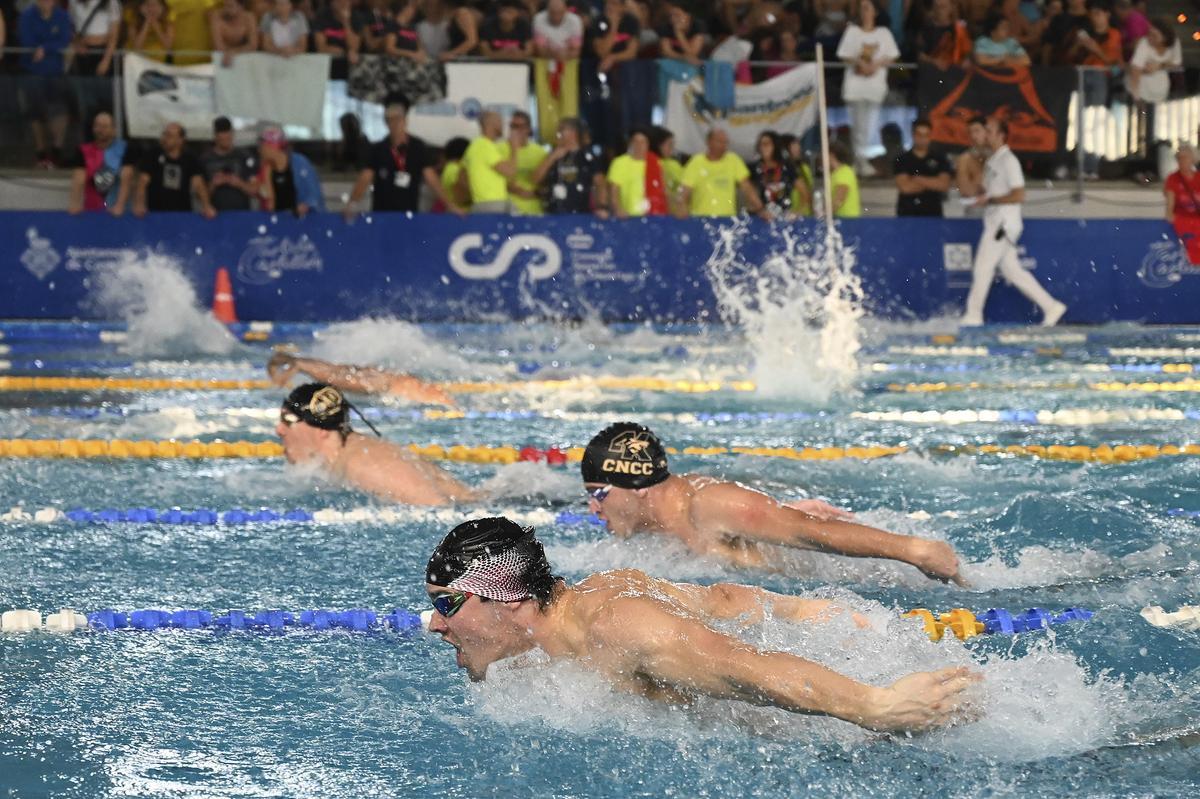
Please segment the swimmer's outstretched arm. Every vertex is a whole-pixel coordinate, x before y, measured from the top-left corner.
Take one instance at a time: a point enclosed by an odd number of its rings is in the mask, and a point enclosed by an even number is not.
[[[370,394],[394,394],[418,402],[457,407],[456,403],[442,388],[409,375],[370,367],[337,364],[317,359],[298,357],[288,353],[276,352],[267,364],[268,374],[275,383],[283,386],[295,370],[342,390]]]
[[[954,722],[966,707],[966,688],[980,677],[963,667],[911,674],[884,688],[860,683],[814,662],[786,653],[761,651],[732,637],[717,632],[694,620],[666,610],[662,603],[644,596],[619,599],[606,619],[592,628],[595,644],[623,654],[629,669],[652,681],[689,691],[807,714],[828,715],[877,731],[922,731]]]
[[[948,544],[885,531],[848,521],[818,519],[804,512],[784,506],[765,494],[731,483],[722,483],[703,488],[693,500],[692,517],[698,527],[718,533],[779,545],[823,551],[853,557],[887,558],[911,564],[931,578],[962,584],[957,556]]]

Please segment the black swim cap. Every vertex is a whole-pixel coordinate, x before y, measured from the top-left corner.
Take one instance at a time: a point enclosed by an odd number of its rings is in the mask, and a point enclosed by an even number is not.
[[[665,448],[660,440],[645,426],[630,422],[621,422],[608,426],[589,442],[581,462],[582,477],[585,483],[600,483],[628,489],[647,488],[663,482],[670,476]]]
[[[494,600],[507,602],[533,598],[544,604],[552,597],[556,578],[552,573],[541,542],[536,539],[532,528],[525,528],[506,518],[494,517],[468,521],[454,528],[435,549],[427,565],[426,582],[476,594]]]
[[[308,383],[300,386],[291,392],[283,402],[282,406],[284,410],[292,412],[307,424],[322,429],[349,432],[349,404],[339,390],[329,385],[321,383]]]

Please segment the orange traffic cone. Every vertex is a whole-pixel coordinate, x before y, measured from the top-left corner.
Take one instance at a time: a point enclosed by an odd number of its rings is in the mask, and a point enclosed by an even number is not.
[[[235,310],[232,283],[228,270],[221,266],[217,271],[216,275],[212,309],[213,316],[219,321],[226,324],[236,323],[238,321]]]

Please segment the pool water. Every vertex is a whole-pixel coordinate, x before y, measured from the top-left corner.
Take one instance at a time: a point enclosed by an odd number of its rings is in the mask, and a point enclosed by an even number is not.
[[[195,525],[0,521],[0,609],[271,608],[424,608],[423,565],[433,545],[461,519],[504,512],[537,523],[555,568],[571,581],[595,570],[632,566],[676,580],[752,582],[777,591],[834,597],[871,617],[873,629],[766,623],[738,633],[760,646],[794,652],[881,685],[913,670],[971,663],[985,675],[976,697],[983,714],[972,723],[914,738],[882,737],[841,722],[705,699],[683,710],[620,694],[577,666],[530,657],[494,666],[488,682],[473,685],[455,668],[453,651],[432,635],[289,630],[282,634],[194,631],[0,635],[0,793],[11,796],[302,797],[311,796],[1197,796],[1200,787],[1200,633],[1151,627],[1138,615],[1142,606],[1200,604],[1200,522],[1178,511],[1200,510],[1200,456],[1165,456],[1118,463],[1076,462],[963,449],[981,445],[1182,445],[1200,440],[1200,405],[1194,391],[1113,389],[1113,383],[1189,383],[1200,330],[1124,326],[1045,332],[987,328],[938,344],[939,324],[869,326],[854,379],[822,396],[788,394],[798,377],[755,374],[756,344],[726,329],[497,324],[430,327],[366,320],[287,334],[300,348],[334,359],[383,363],[449,380],[537,381],[567,377],[652,376],[726,383],[707,394],[601,387],[585,380],[463,395],[460,419],[365,397],[361,404],[388,439],[426,444],[580,446],[610,420],[644,420],[673,448],[905,446],[905,454],[875,459],[799,460],[731,454],[674,456],[673,470],[717,474],[786,498],[821,496],[879,527],[951,541],[964,558],[969,590],[929,582],[908,566],[803,553],[784,556],[785,574],[740,572],[655,539],[615,540],[599,527],[558,515],[586,509],[574,466],[447,464],[448,469],[495,498],[470,507],[436,510],[396,509],[393,520]],[[370,498],[275,460],[0,460],[0,508],[379,509]],[[281,391],[0,392],[4,438],[270,440]],[[10,330],[5,342],[26,373],[261,378],[269,344],[158,339],[130,324],[125,340],[89,341],[86,327],[49,324]],[[901,611],[1075,606],[1096,611],[1093,620],[1029,634],[931,642]],[[749,376],[760,380],[754,393],[726,387]]]

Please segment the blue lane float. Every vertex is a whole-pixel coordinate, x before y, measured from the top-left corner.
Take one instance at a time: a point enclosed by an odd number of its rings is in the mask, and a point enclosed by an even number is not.
[[[322,631],[341,629],[357,632],[387,631],[408,632],[422,628],[422,615],[404,608],[394,608],[387,612],[356,608],[347,610],[311,609],[297,611],[277,610],[250,611],[234,609],[221,613],[198,609],[169,611],[157,609],[142,609],[125,612],[112,609],[103,609],[85,614],[87,627],[94,630],[111,631],[127,630],[150,631],[169,629],[191,630],[208,629],[271,632],[279,632],[289,628],[318,630]]]

